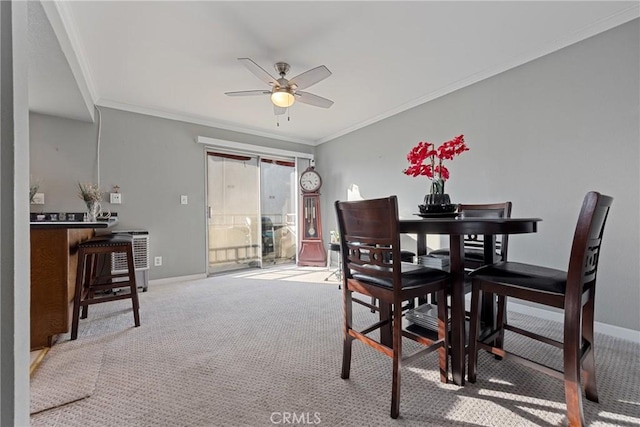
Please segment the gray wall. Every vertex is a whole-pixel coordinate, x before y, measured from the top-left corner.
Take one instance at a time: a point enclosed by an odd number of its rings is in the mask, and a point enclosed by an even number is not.
[[[587,191],[594,190],[611,195],[615,198],[605,234],[599,270],[596,316],[598,321],[640,331],[639,213],[639,140],[639,22],[635,20],[572,46],[319,146],[316,152],[317,169],[323,174],[323,213],[325,233],[336,228],[333,201],[346,199],[346,189],[356,183],[365,199],[398,194],[401,217],[411,218],[428,189],[427,179],[407,177],[401,172],[407,165],[405,156],[418,141],[441,142],[463,133],[471,150],[446,163],[452,173],[445,187],[454,202],[475,203],[512,200],[514,216],[543,217],[537,234],[513,236],[510,241],[510,259],[540,264],[566,270],[572,238],[582,199]]]
[[[163,265],[158,267],[151,266],[150,279],[202,274],[206,272],[205,167],[204,145],[195,143],[197,136],[208,137],[307,153],[311,153],[314,147],[269,139],[101,107],[102,123],[100,149],[100,166],[101,188],[111,191],[114,185],[120,186],[123,202],[120,206],[102,202],[103,209],[118,212],[119,222],[117,229],[147,229],[150,233],[150,257],[163,256]],[[37,114],[30,114],[30,132],[31,174],[41,182],[40,191],[45,193],[45,205],[31,205],[31,211],[64,212],[85,211],[84,203],[77,197],[77,181],[97,181],[96,147],[97,143],[97,125],[78,121]],[[189,205],[180,205],[181,194],[188,195]]]
[[[30,337],[29,310],[30,298],[29,275],[29,228],[26,219],[28,208],[28,173],[29,153],[28,148],[27,39],[27,5],[23,2],[0,2],[0,42],[2,53],[0,70],[0,251],[0,426],[29,426],[29,342]]]

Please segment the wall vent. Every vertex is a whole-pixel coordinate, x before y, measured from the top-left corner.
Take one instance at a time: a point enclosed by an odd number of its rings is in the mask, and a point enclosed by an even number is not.
[[[149,235],[133,235],[133,254],[135,270],[147,270],[150,268],[149,263]],[[112,271],[115,273],[127,272],[127,262],[125,253],[112,253]]]
[[[126,231],[118,231],[113,232],[114,234],[121,233],[131,234],[133,238],[133,248],[134,268],[136,272],[136,280],[138,287],[146,291],[148,287],[148,275],[150,267],[149,256],[150,251],[149,242],[149,235],[147,231],[138,230]],[[111,270],[112,274],[127,273],[127,261],[125,253],[111,253]]]

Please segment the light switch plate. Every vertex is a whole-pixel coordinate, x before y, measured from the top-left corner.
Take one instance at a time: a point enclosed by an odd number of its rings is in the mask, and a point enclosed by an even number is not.
[[[121,193],[110,193],[110,203],[113,204],[121,204],[122,202]]]
[[[181,204],[183,205],[187,205],[188,203],[188,196],[186,195],[181,195]]]

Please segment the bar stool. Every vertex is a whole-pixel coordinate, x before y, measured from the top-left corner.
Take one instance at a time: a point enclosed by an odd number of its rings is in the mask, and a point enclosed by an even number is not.
[[[72,322],[71,340],[76,340],[78,333],[78,326],[80,315],[80,310],[82,306],[82,319],[87,318],[89,305],[94,304],[130,298],[132,302],[135,326],[140,326],[139,309],[139,304],[135,276],[135,270],[133,258],[133,237],[128,234],[111,234],[109,235],[95,237],[78,245],[78,260]],[[127,273],[111,274],[109,255],[115,253],[125,253],[127,260]],[[122,294],[109,293],[96,296],[96,291],[107,291],[128,286],[131,292]],[[109,266],[106,274],[101,267],[101,263]],[[118,278],[127,278],[122,281],[112,281]]]

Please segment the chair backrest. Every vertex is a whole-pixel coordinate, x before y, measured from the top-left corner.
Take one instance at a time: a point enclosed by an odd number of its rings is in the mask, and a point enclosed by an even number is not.
[[[503,203],[483,204],[459,204],[457,210],[464,217],[502,218],[511,218],[512,203],[508,201]],[[500,261],[506,261],[508,252],[508,234],[496,236],[496,249],[499,253]],[[473,235],[466,235],[464,241],[464,246],[468,249],[472,249],[483,250],[483,236]]]
[[[400,240],[398,230],[398,219],[397,196],[391,196],[386,198],[347,202],[336,201],[335,205],[339,230],[341,238],[341,252],[343,260],[343,269],[345,280],[352,278],[352,274],[357,273],[386,280],[392,280],[394,284],[394,291],[400,292],[401,263],[400,248]]]
[[[591,291],[595,292],[595,284],[603,233],[608,214],[613,201],[612,197],[591,191],[585,196],[576,227],[570,256],[565,297],[567,300],[565,304],[579,305],[585,289],[591,287]]]

